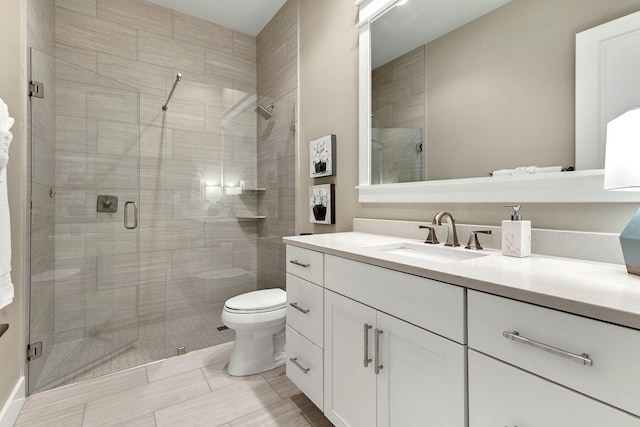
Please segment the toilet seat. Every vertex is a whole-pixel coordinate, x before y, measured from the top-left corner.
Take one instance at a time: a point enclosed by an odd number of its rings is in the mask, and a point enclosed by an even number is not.
[[[254,314],[265,313],[280,310],[286,307],[286,292],[278,288],[267,289],[250,292],[231,298],[226,301],[224,308],[228,313],[241,314]]]

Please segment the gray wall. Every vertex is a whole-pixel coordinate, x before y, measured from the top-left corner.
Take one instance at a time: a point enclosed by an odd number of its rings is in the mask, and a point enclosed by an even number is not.
[[[639,10],[640,6],[636,0],[605,1],[559,0],[514,0],[502,7],[426,45],[427,105],[426,143],[427,179],[443,179],[487,176],[493,170],[526,166],[553,166],[574,165],[575,115],[575,34],[601,24]]]
[[[24,90],[26,86],[25,69],[25,52],[24,47],[26,35],[25,20],[25,6],[24,1],[0,0],[0,51],[2,55],[2,67],[0,67],[0,96],[8,106],[10,114],[16,121],[12,129],[13,141],[10,146],[7,170],[8,197],[11,218],[12,272],[12,279],[15,289],[14,303],[0,311],[0,323],[10,323],[10,328],[0,340],[0,409],[4,406],[23,372],[24,349],[23,330],[23,302],[24,280],[23,270],[25,259],[24,255],[27,211],[26,192],[26,99]]]
[[[301,0],[300,21],[300,172],[299,207],[300,231],[327,232],[352,230],[352,217],[430,221],[436,212],[443,209],[452,211],[460,223],[498,225],[508,216],[501,204],[361,204],[357,202],[358,122],[358,53],[357,8],[352,1],[328,0],[319,3],[312,0]],[[636,204],[529,204],[523,207],[523,215],[533,221],[533,226],[540,228],[620,233],[638,208]],[[308,150],[304,142],[331,132],[336,133],[338,142],[338,167],[337,176],[323,181],[336,183],[336,212],[337,222],[335,226],[313,225],[308,222],[309,210],[307,201],[308,187],[313,182],[308,177]]]
[[[274,117],[268,121],[258,118],[258,126],[257,164],[259,186],[267,189],[262,197],[260,209],[267,217],[259,229],[260,235],[258,242],[258,288],[285,287],[286,280],[285,257],[285,246],[282,242],[282,237],[297,234],[295,199],[297,185],[296,166],[296,149],[298,142],[298,133],[289,130],[289,124],[297,125],[298,87],[298,20],[299,0],[288,0],[257,37],[257,80],[259,101],[263,106],[275,101]]]
[[[358,170],[358,48],[357,8],[351,0],[330,0],[324,1],[300,0],[300,44],[299,48],[300,62],[300,134],[298,208],[300,231],[319,233],[350,230],[358,207],[356,190]],[[336,134],[337,176],[314,179],[309,178],[309,149],[308,142],[329,134]],[[335,183],[336,225],[309,224],[309,185]]]

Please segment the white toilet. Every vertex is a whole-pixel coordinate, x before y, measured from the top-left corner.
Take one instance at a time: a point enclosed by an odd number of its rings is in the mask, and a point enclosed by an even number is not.
[[[285,354],[284,350],[285,340],[286,291],[277,288],[250,292],[231,298],[226,301],[221,318],[225,326],[236,331],[236,338],[228,366],[228,373],[233,376],[242,376],[255,374],[275,368],[285,363]]]

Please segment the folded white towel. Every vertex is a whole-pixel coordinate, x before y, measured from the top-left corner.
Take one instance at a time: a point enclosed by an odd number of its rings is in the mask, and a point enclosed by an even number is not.
[[[553,166],[549,167],[537,167],[536,169],[536,173],[546,173],[557,172],[561,172],[563,171],[563,167],[561,166]]]
[[[512,169],[504,169],[493,171],[490,175],[494,177],[499,176],[509,176],[529,174],[535,174],[535,167],[520,167]]]
[[[499,176],[507,176],[522,175],[535,174],[555,172],[560,172],[564,169],[562,166],[542,167],[530,166],[525,167],[519,167],[512,169],[504,169],[493,171],[490,175],[494,177]]]
[[[8,108],[6,104],[0,97],[0,130],[8,132],[13,125],[15,120],[9,116]]]
[[[0,130],[0,170],[2,170],[7,166],[9,155],[8,157],[9,146],[11,142],[12,138],[11,132]]]
[[[7,192],[6,166],[8,161],[8,150],[13,136],[9,130],[15,121],[8,114],[8,110],[6,105],[0,98],[0,309],[11,303],[14,297],[14,291],[10,273],[11,271],[11,246],[10,221]]]
[[[0,169],[0,310],[13,301],[14,294],[13,285],[11,281],[11,246],[10,223],[7,197],[6,174],[6,168]]]

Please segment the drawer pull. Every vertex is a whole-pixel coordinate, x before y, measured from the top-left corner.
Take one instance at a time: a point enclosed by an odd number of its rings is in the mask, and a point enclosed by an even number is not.
[[[307,374],[309,372],[310,368],[306,368],[301,365],[297,360],[298,360],[297,357],[295,358],[290,358],[289,360],[302,371],[303,371],[304,374]]]
[[[309,313],[310,310],[308,309],[304,309],[299,306],[297,302],[292,302],[294,303],[290,303],[290,306],[301,312],[305,314]]]
[[[372,361],[369,357],[368,350],[369,343],[368,332],[372,327],[371,325],[365,323],[364,326],[364,367],[367,368],[369,363]]]
[[[590,359],[588,354],[583,354],[579,355],[551,346],[520,336],[517,331],[509,332],[504,330],[503,336],[508,339],[525,344],[561,357],[566,358],[587,366],[592,366],[594,362]]]
[[[306,268],[310,267],[310,264],[305,264],[300,262],[296,260],[290,260],[289,262],[296,265]]]
[[[375,374],[379,374],[380,370],[382,370],[384,366],[379,363],[380,355],[380,335],[383,334],[383,331],[376,328],[374,333],[375,337],[375,368],[374,370]]]

